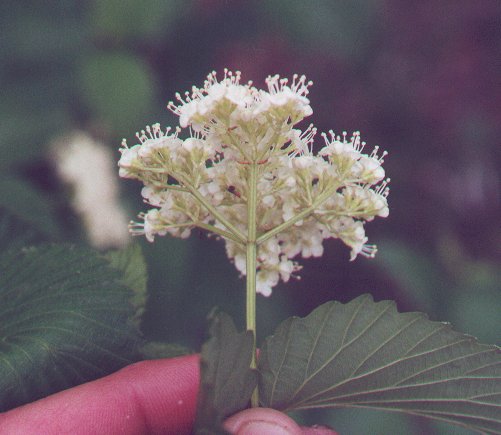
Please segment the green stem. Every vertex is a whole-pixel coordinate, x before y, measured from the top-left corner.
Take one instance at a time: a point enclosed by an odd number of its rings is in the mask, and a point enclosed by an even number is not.
[[[258,245],[264,242],[274,236],[278,234],[291,226],[300,220],[306,217],[312,213],[338,189],[338,185],[335,185],[330,188],[322,193],[317,197],[315,199],[312,204],[290,219],[286,221],[269,231],[265,233],[258,237],[256,241]]]
[[[247,215],[248,217],[248,235],[246,245],[246,318],[247,330],[252,332],[254,340],[253,347],[252,358],[250,366],[253,370],[257,367],[256,358],[256,267],[257,257],[256,230],[257,224],[256,220],[257,198],[257,176],[258,166],[256,162],[252,162],[249,166]],[[260,406],[257,387],[253,393],[251,399],[251,406],[254,407]]]
[[[243,243],[233,235],[234,234],[227,231],[226,231],[212,225],[203,223],[201,222],[194,222],[194,226],[195,225],[200,228],[216,234],[219,235],[224,238],[229,239],[233,241],[238,244],[242,245]]]
[[[232,224],[213,206],[203,197],[197,189],[190,184],[184,184],[189,191],[210,213],[223,225],[224,225],[227,229],[239,242],[243,243],[247,242],[245,237],[240,230],[239,230]]]

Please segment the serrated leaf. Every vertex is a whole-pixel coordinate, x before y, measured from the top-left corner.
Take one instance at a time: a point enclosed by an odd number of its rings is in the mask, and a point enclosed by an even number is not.
[[[0,410],[5,410],[86,381],[111,373],[136,359],[136,347],[139,341],[138,331],[127,320],[134,313],[129,301],[131,295],[130,290],[120,283],[118,275],[99,254],[89,249],[57,245],[44,245],[39,247],[7,252],[0,257]]]
[[[213,317],[210,332],[211,338],[202,346],[201,359],[201,381],[195,426],[195,434],[227,434],[221,426],[224,419],[234,413],[246,408],[249,402],[253,391],[257,384],[257,373],[250,369],[253,349],[253,334],[249,331],[238,333],[232,320],[229,316],[223,313],[219,313]]]
[[[122,282],[134,292],[130,301],[135,310],[135,313],[130,320],[138,327],[140,326],[141,318],[144,313],[147,300],[147,269],[145,260],[140,246],[135,244],[121,250],[110,251],[106,256],[110,262],[110,265],[122,273]]]
[[[319,307],[304,319],[292,318],[285,321],[278,329],[275,335],[267,339],[259,358],[259,388],[262,405],[286,411],[301,409],[350,406],[400,411],[447,421],[490,434],[501,434],[501,350],[495,346],[480,345],[473,337],[453,331],[449,324],[429,321],[423,313],[399,313],[392,301],[374,302],[369,295],[363,295],[347,304],[329,302]]]

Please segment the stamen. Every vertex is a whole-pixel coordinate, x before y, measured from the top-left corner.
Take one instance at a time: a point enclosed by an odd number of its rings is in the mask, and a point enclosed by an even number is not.
[[[374,188],[374,192],[377,194],[382,196],[386,198],[389,194],[389,189],[388,185],[392,179],[388,178],[381,183],[381,184]]]
[[[376,245],[372,245],[364,244],[359,254],[365,257],[370,258],[374,258],[378,250]]]
[[[143,236],[144,234],[144,219],[146,215],[144,212],[142,212],[138,214],[138,218],[143,220],[143,222],[138,222],[131,220],[128,225],[129,231],[132,236]]]
[[[273,76],[268,76],[265,81],[268,87],[269,92],[273,95],[283,91],[286,89],[289,89],[293,92],[301,96],[306,96],[309,92],[308,88],[314,83],[311,81],[306,82],[306,78],[304,75],[300,76],[297,74],[293,74],[292,82],[289,87],[289,79],[285,78],[282,78],[277,74]]]
[[[313,146],[314,138],[317,132],[317,128],[311,123],[306,130],[301,133],[299,137],[299,141],[296,141],[296,147],[290,155],[290,157],[295,157],[298,155],[313,155]],[[322,134],[325,140],[325,133],[322,133]]]

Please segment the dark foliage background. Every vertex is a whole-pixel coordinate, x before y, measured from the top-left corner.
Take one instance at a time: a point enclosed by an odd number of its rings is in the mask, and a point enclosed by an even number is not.
[[[258,325],[260,338],[270,334],[279,322],[290,315],[305,315],[322,302],[332,299],[347,301],[367,291],[379,299],[395,298],[401,310],[425,310],[433,320],[451,321],[456,329],[478,337],[480,341],[501,344],[500,260],[501,251],[499,166],[501,162],[501,3],[497,0],[418,0],[334,0],[267,0],[143,0],[65,1],[5,0],[0,3],[0,205],[52,240],[86,243],[85,234],[68,204],[70,192],[58,182],[48,150],[51,139],[75,129],[85,130],[116,151],[122,137],[133,138],[134,132],[155,121],[174,126],[176,119],[164,108],[177,91],[189,90],[192,84],[201,84],[209,70],[240,69],[244,77],[262,86],[266,75],[304,73],[315,83],[310,94],[314,114],[309,120],[322,130],[360,130],[365,141],[390,151],[385,166],[391,179],[390,218],[367,224],[368,236],[380,249],[377,259],[348,262],[348,249],[335,241],[328,243],[323,258],[305,261],[301,280],[277,287],[270,299],[258,299]],[[187,241],[160,239],[152,245],[142,241],[148,262],[150,298],[141,328],[148,339],[172,342],[198,349],[205,337],[207,312],[216,305],[233,316],[243,328],[243,283],[225,257],[223,245],[200,234]],[[343,434],[370,433],[468,433],[418,419],[365,412],[352,410],[304,417],[331,423]],[[132,218],[141,208],[138,183],[123,181],[121,194]]]

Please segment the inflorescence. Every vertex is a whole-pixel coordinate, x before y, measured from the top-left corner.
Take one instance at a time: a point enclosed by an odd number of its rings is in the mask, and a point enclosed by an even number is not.
[[[142,196],[151,209],[139,215],[141,221],[131,225],[131,233],[143,235],[151,242],[157,234],[187,238],[195,227],[205,229],[224,239],[228,256],[242,274],[246,274],[246,249],[251,165],[257,170],[256,233],[257,253],[257,292],[267,296],[281,279],[286,282],[300,269],[295,257],[320,257],[323,253],[323,239],[338,238],[351,248],[351,260],[360,255],[373,258],[377,247],[368,245],[363,223],[377,217],[388,217],[388,184],[382,164],[385,153],[379,153],[377,146],[369,153],[364,153],[365,145],[358,133],[337,135],[332,131],[321,134],[324,144],[317,154],[312,151],[316,129],[310,125],[304,132],[293,127],[312,113],[308,96],[310,84],[304,76],[293,75],[292,82],[275,74],[266,80],[268,90],[256,89],[251,82],[240,84],[240,72],[233,73],[225,69],[224,78],[218,82],[215,72],[210,73],[202,88],[193,87],[191,92],[184,95],[176,94],[177,102],[170,102],[167,107],[180,118],[180,128],[162,130],[157,123],[137,134],[139,144],[129,148],[124,139],[121,150],[120,177],[140,179],[143,183]],[[182,128],[189,128],[189,136],[186,140],[179,137]]]

